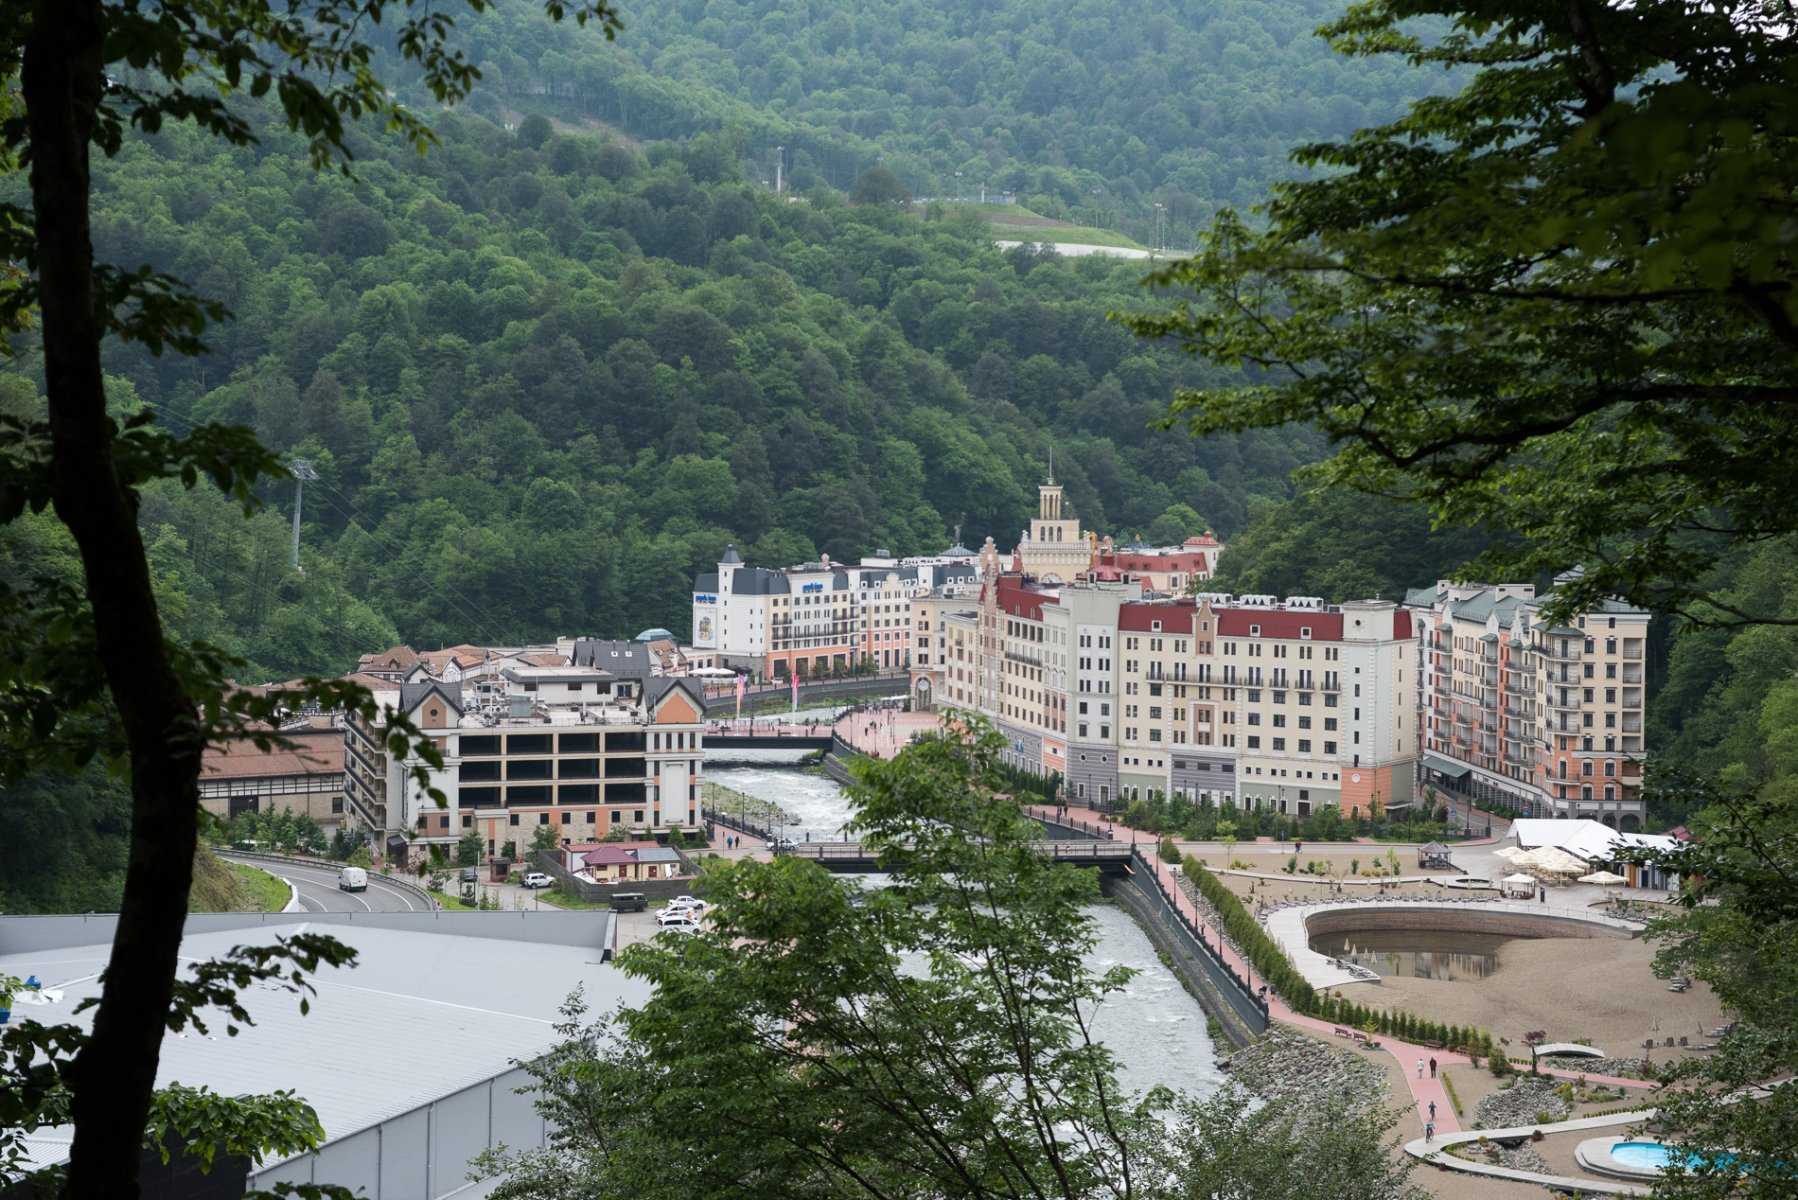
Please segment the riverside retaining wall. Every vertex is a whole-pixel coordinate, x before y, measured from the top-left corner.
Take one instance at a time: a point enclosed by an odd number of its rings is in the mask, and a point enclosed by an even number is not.
[[[1137,870],[1127,876],[1101,876],[1102,891],[1132,917],[1162,954],[1171,970],[1210,1018],[1215,1019],[1232,1045],[1240,1046],[1254,1040],[1268,1028],[1268,1014],[1225,972],[1197,941],[1152,880]]]

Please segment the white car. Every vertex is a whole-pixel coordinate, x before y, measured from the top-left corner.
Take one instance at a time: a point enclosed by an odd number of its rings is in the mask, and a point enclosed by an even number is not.
[[[530,872],[525,875],[521,881],[521,886],[531,889],[553,887],[553,880],[548,874],[541,872]]]
[[[657,925],[664,929],[674,929],[686,932],[698,931],[699,925],[699,913],[690,909],[665,909],[657,914]]]
[[[702,910],[707,906],[704,902],[690,895],[682,895],[676,897],[668,902],[663,911]]]

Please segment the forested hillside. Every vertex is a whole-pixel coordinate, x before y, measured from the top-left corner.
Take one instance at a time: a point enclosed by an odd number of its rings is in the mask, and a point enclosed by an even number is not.
[[[356,653],[395,635],[428,644],[683,625],[691,576],[733,540],[759,561],[941,549],[955,524],[1009,545],[1029,515],[1050,444],[1080,516],[1094,529],[1142,530],[1178,503],[1227,535],[1243,525],[1251,498],[1284,496],[1288,471],[1316,451],[1303,431],[1197,443],[1149,428],[1176,384],[1197,378],[1192,360],[1136,341],[1104,314],[1145,303],[1137,265],[998,252],[981,226],[817,198],[780,200],[739,178],[740,145],[724,135],[638,149],[530,120],[511,133],[476,115],[443,115],[440,147],[424,159],[380,140],[360,143],[355,179],[312,174],[295,139],[269,128],[258,150],[231,150],[175,126],[104,163],[95,198],[95,237],[102,258],[169,270],[229,305],[234,318],[207,331],[211,353],[194,360],[114,346],[108,357],[117,409],[149,404],[176,430],[208,419],[252,424],[270,446],[309,461],[321,477],[306,489],[303,578],[284,568],[288,486],[268,492],[275,507],[248,524],[211,492],[152,489],[142,513],[166,608],[180,630],[235,649],[267,674],[344,668]],[[12,532],[0,562],[7,573],[74,568],[47,522]],[[29,387],[15,378],[9,404],[30,405]]]
[[[1337,56],[1313,31],[1345,6],[1332,0],[996,0],[879,4],[864,0],[626,0],[624,33],[616,43],[549,24],[525,6],[500,6],[468,25],[470,56],[484,72],[473,106],[495,114],[540,111],[574,122],[602,121],[641,138],[672,138],[715,129],[737,130],[756,173],[772,181],[776,146],[785,146],[792,185],[802,191],[822,183],[846,192],[860,172],[881,161],[916,195],[967,197],[1002,189],[1044,215],[1124,229],[1146,243],[1154,232],[1154,203],[1167,205],[1169,245],[1190,245],[1192,232],[1216,206],[1259,203],[1269,180],[1291,176],[1288,152],[1302,142],[1346,136],[1357,127],[1395,116],[1403,102],[1441,82],[1394,61],[1350,61]]]

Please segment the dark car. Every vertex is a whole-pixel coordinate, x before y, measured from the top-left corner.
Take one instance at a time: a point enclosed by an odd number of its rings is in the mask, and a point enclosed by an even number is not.
[[[464,883],[474,883],[478,882],[478,869],[473,866],[468,866],[461,869],[460,876],[460,881]]]
[[[614,893],[610,899],[610,905],[613,910],[621,912],[636,912],[645,911],[647,907],[647,896],[642,893]]]

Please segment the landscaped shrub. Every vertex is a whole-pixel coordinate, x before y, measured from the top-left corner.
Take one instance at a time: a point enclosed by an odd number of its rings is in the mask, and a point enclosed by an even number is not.
[[[1166,863],[1175,864],[1180,863],[1181,855],[1172,838],[1165,836],[1161,839],[1158,854],[1161,860]]]
[[[1278,945],[1257,922],[1239,898],[1195,857],[1187,856],[1182,864],[1184,872],[1218,914],[1225,933],[1242,949],[1254,971],[1263,977],[1268,986],[1297,1011],[1321,1015],[1318,994],[1303,978]]]

